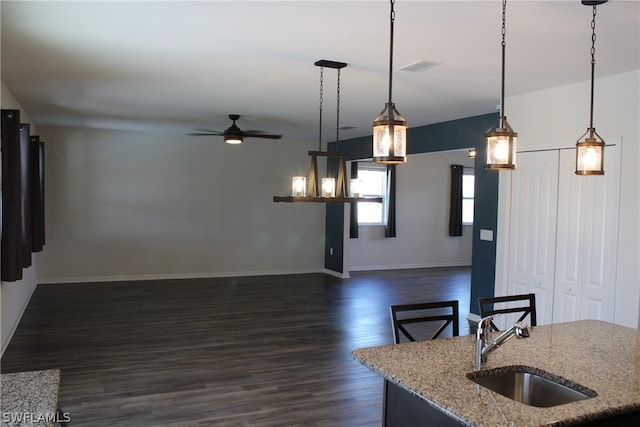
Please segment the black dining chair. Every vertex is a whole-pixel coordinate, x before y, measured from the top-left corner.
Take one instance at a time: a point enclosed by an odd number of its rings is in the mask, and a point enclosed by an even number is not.
[[[492,297],[486,297],[478,299],[481,317],[492,316],[498,314],[521,313],[518,321],[523,321],[529,314],[530,322],[530,326],[536,326],[537,322],[535,296],[534,292],[529,294],[523,294],[506,296]],[[499,308],[495,308],[495,305],[501,303],[516,303]],[[499,331],[499,328],[494,324],[492,319],[491,326],[494,330]]]
[[[423,339],[424,334],[418,335],[422,332],[410,326],[420,323],[423,328],[425,323],[437,322],[441,322],[439,327],[428,339],[434,339],[439,337],[450,323],[452,326],[452,336],[459,336],[459,312],[457,300],[446,301],[428,302],[410,304],[390,305],[390,311],[393,330],[394,342],[397,344],[401,342],[402,336],[409,341],[414,341]]]
[[[409,342],[436,339],[451,325],[451,336],[459,336],[459,306],[457,300],[446,301],[426,302],[421,303],[390,305],[390,311],[395,345],[402,341]],[[397,415],[397,399],[399,394],[406,393],[385,379],[383,393],[383,406],[382,423],[383,427],[395,424]],[[390,403],[396,410],[387,412],[387,408]],[[411,412],[411,408],[403,407],[402,412]]]

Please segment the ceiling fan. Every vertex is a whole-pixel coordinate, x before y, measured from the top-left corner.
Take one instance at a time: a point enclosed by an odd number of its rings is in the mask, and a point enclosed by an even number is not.
[[[243,131],[236,125],[236,121],[240,118],[240,115],[235,114],[231,114],[227,117],[233,121],[232,125],[223,132],[211,131],[207,131],[195,133],[191,133],[190,135],[219,135],[224,137],[225,142],[232,144],[238,144],[242,143],[245,137],[272,139],[280,139],[283,135],[268,134],[261,131],[253,130]]]

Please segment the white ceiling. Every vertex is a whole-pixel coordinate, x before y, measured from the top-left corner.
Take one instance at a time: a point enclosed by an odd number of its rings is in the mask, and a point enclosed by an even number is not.
[[[371,121],[383,108],[388,94],[389,1],[104,1],[1,1],[1,79],[37,124],[116,129],[149,129],[187,134],[195,129],[225,130],[230,123],[227,117],[231,112],[243,115],[238,123],[243,130],[256,129],[294,139],[318,140],[319,68],[314,66],[315,60],[326,59],[349,63],[342,71],[340,125],[355,127],[340,132],[341,139],[371,134]],[[496,111],[500,93],[501,1],[396,1],[393,101],[412,127]],[[506,97],[590,79],[591,9],[577,0],[553,1],[509,1],[507,7]],[[597,9],[596,78],[640,68],[640,1],[611,0]],[[323,133],[335,139],[336,71],[325,67]],[[397,69],[420,59],[441,64],[420,74]]]

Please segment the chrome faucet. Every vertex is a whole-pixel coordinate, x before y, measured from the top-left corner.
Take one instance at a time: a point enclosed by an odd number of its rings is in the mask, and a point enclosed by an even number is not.
[[[510,329],[503,332],[491,342],[487,343],[488,339],[488,334],[491,328],[492,316],[488,316],[481,319],[478,324],[476,334],[476,370],[480,370],[483,362],[486,362],[486,355],[493,351],[505,342],[514,336],[519,339],[529,337],[529,326],[523,322],[516,322]]]

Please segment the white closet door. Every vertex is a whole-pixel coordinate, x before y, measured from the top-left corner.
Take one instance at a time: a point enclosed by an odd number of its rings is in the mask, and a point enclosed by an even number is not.
[[[518,153],[518,161],[517,170],[512,173],[509,243],[508,295],[531,293],[536,293],[536,309],[538,324],[548,324],[552,322],[556,249],[556,226],[559,150]],[[505,323],[511,324],[518,319],[508,318]]]
[[[613,310],[615,283],[619,176],[619,158],[617,146],[605,147],[605,176],[575,176],[575,150],[562,150],[560,154],[559,193],[557,233],[556,280],[553,314],[553,323],[585,319],[594,319],[613,321]]]

